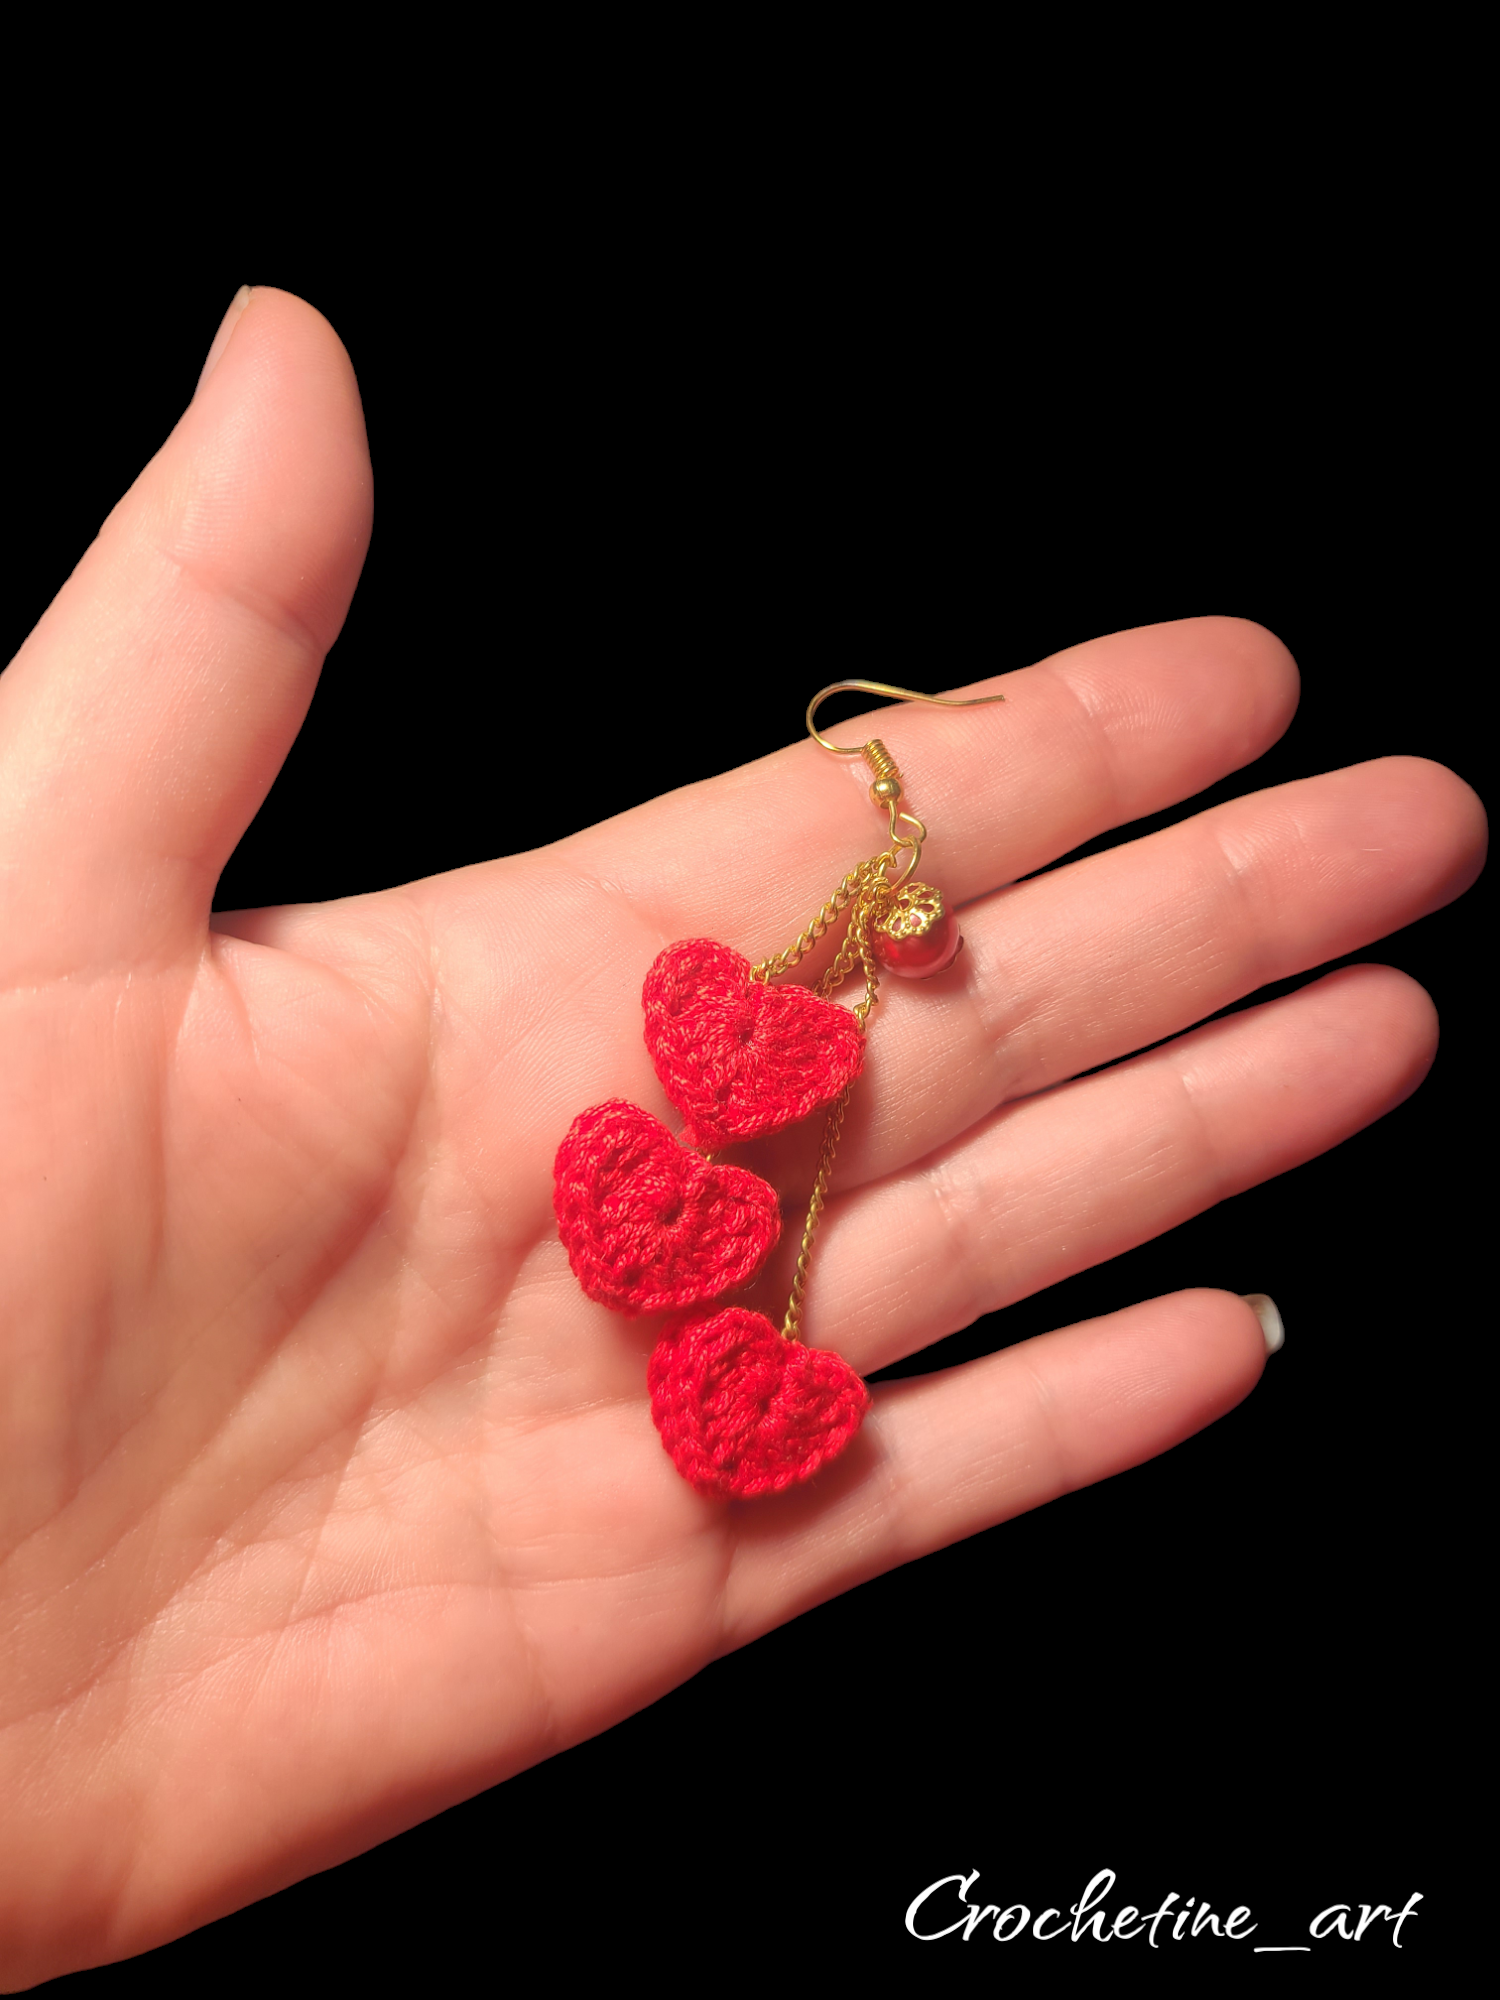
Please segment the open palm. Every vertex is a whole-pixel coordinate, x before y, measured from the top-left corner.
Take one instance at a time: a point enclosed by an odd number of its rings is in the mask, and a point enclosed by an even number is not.
[[[1265,1362],[1260,1325],[1238,1298],[1202,1290],[1136,1305],[948,1373],[886,1386],[846,1456],[804,1489],[741,1507],[701,1500],[674,1472],[650,1423],[644,1364],[657,1329],[590,1305],[571,1275],[551,1215],[551,1158],[576,1112],[612,1095],[670,1114],[641,1043],[640,981],[664,943],[706,934],[757,957],[783,946],[882,833],[859,784],[807,742],[549,849],[348,902],[209,917],[216,878],[284,758],[352,593],[369,535],[370,477],[353,374],[331,329],[295,298],[258,290],[221,338],[199,395],[0,682],[0,1038],[5,1236],[0,1301],[0,1969],[10,1987],[142,1949],[362,1848],[628,1714],[728,1649],[859,1579],[1161,1451],[1233,1405]],[[1297,678],[1283,647],[1256,626],[1209,618],[1115,636],[1006,677],[1002,708],[891,711],[880,724],[934,833],[924,870],[963,904],[968,949],[951,975],[882,997],[814,1266],[804,1333],[868,1373],[1332,1145],[1398,1102],[1424,1074],[1436,1034],[1426,995],[1389,968],[1361,967],[1195,1030],[1235,997],[1371,941],[1460,892],[1478,865],[1483,825],[1471,793],[1440,767],[1396,758],[1258,794],[1030,882],[1019,879],[1099,831],[1175,802],[1260,754],[1291,717]],[[801,1209],[817,1134],[798,1129],[740,1154]],[[797,1228],[751,1297],[778,1313]]]

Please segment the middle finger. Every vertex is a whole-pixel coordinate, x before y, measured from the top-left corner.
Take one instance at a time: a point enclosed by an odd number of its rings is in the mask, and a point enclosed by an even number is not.
[[[1451,900],[1470,882],[1482,856],[1483,814],[1469,787],[1444,768],[1420,759],[1393,757],[1242,797],[1157,833],[997,892],[961,912],[967,947],[953,971],[926,985],[887,980],[872,1021],[866,1073],[851,1104],[836,1179],[844,1191],[921,1159],[1005,1104],[1170,1037],[1259,988],[1358,949]],[[747,1163],[783,1188],[802,1184],[820,1136],[816,1119],[743,1154]]]

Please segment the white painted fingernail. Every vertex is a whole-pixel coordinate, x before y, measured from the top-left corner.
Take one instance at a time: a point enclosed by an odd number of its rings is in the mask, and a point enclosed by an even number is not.
[[[252,289],[247,285],[242,285],[236,293],[219,327],[206,357],[195,391],[195,396],[220,360],[238,321],[250,299]]]
[[[1284,1325],[1276,1305],[1268,1295],[1257,1293],[1242,1296],[1244,1301],[1255,1314],[1262,1328],[1268,1353],[1274,1353],[1282,1347],[1284,1340]]]

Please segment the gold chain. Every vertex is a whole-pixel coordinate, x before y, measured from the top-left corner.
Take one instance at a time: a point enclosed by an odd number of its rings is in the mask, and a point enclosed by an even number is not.
[[[1003,700],[1002,694],[956,701],[862,679],[848,679],[821,690],[809,704],[805,720],[810,736],[826,751],[841,757],[862,756],[875,778],[868,791],[872,803],[888,812],[890,847],[848,873],[813,920],[790,947],[752,967],[750,978],[764,982],[796,967],[853,903],[849,926],[833,960],[812,991],[826,1000],[859,963],[865,978],[865,995],[852,1009],[862,1037],[867,1033],[869,1016],[878,998],[879,981],[868,935],[870,922],[877,908],[907,883],[917,887],[915,878],[928,828],[902,804],[904,785],[898,767],[884,744],[874,737],[862,745],[840,746],[820,734],[815,725],[816,710],[829,695],[847,689],[943,706],[968,706]],[[832,1166],[852,1089],[852,1080],[832,1103],[828,1113],[790,1297],[782,1329],[783,1339],[797,1339],[813,1238],[825,1202]],[[904,855],[904,873],[893,881],[892,872]]]
[[[869,1016],[878,998],[879,978],[868,938],[869,922],[878,904],[890,894],[889,871],[896,865],[897,853],[888,849],[850,872],[792,946],[752,968],[752,977],[765,981],[798,964],[852,903],[849,925],[834,959],[813,989],[820,998],[829,998],[858,963],[865,977],[865,996],[851,1008],[862,1036],[867,1033]],[[782,1334],[783,1339],[797,1340],[813,1239],[825,1203],[832,1167],[853,1086],[851,1080],[829,1108]]]
[[[833,1160],[853,1086],[851,1081],[843,1089],[830,1108],[824,1132],[813,1190],[804,1229],[795,1273],[781,1333],[784,1340],[798,1340],[802,1304],[814,1234],[824,1203]]]
[[[868,940],[869,921],[876,907],[889,893],[883,873],[861,891],[847,932],[834,961],[813,989],[821,998],[829,998],[859,961],[866,978],[866,997],[852,1008],[862,1033],[866,1031],[869,1014],[877,997],[879,982]]]
[[[884,885],[888,869],[894,866],[897,858],[894,851],[886,850],[850,871],[795,942],[783,951],[754,965],[750,974],[751,979],[766,982],[796,967],[845,911],[851,901],[877,878]],[[821,981],[818,990],[825,990]]]

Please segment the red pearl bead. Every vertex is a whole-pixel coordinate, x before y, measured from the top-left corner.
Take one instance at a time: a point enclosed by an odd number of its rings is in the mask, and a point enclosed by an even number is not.
[[[945,971],[954,961],[962,945],[962,935],[953,913],[945,911],[924,933],[909,937],[893,937],[872,929],[870,940],[873,956],[885,970],[898,977],[910,979],[924,979]]]

